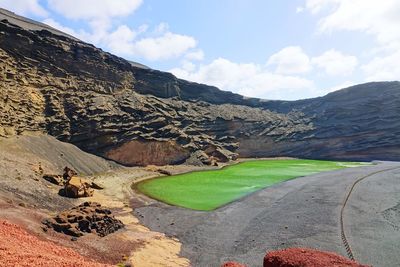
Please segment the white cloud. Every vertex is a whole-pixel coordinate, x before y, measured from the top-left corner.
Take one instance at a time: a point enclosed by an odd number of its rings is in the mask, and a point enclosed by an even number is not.
[[[186,53],[190,49],[195,48],[197,44],[196,40],[193,37],[185,35],[177,34],[170,32],[166,32],[161,36],[157,37],[145,38],[139,40],[131,44],[131,49],[130,54],[133,55],[140,56],[149,60],[162,60],[167,59],[176,58]]]
[[[196,69],[196,65],[191,62],[187,61],[183,61],[182,65],[182,69],[188,72],[194,72]]]
[[[396,80],[400,79],[400,69],[398,65],[400,58],[399,49],[400,51],[400,1],[396,0],[386,0],[382,1],[370,0],[306,0],[305,8],[313,14],[321,14],[318,27],[321,33],[331,33],[335,31],[358,31],[373,36],[376,41],[378,46],[365,53],[375,54],[375,57],[368,63],[363,65],[362,68],[366,76],[366,81],[392,80]]]
[[[39,0],[0,0],[0,7],[10,10],[15,13],[19,15],[28,16],[26,15],[32,14],[40,17],[44,17],[48,15],[48,12],[40,5]]]
[[[279,74],[294,74],[305,73],[311,70],[310,59],[303,51],[300,47],[296,46],[289,46],[272,55],[269,59],[267,63],[268,66],[275,66],[275,72]]]
[[[131,14],[142,4],[142,0],[70,0],[66,1],[62,0],[48,0],[48,5],[50,9],[55,11],[68,19],[79,19],[89,26],[89,30],[75,30],[72,34],[69,29],[69,33],[82,40],[102,47],[114,49],[118,48],[124,53],[129,50],[127,46],[129,40],[133,40],[132,36],[136,37],[136,31],[131,29],[125,25],[120,25],[117,29],[113,30],[113,19],[126,16]],[[46,21],[48,24],[61,30],[68,29],[51,19]],[[121,38],[120,44],[116,43],[117,38]]]
[[[84,32],[83,39],[88,42],[96,44],[100,44],[111,32],[112,26],[112,20],[109,18],[100,18],[96,19],[92,19],[88,21],[85,21],[89,24],[90,32],[80,31]]]
[[[394,53],[386,56],[381,57],[377,57],[372,60],[368,63],[362,66],[362,69],[365,73],[367,77],[367,81],[371,81],[394,80],[400,80],[400,50]]]
[[[300,13],[304,12],[304,7],[297,7],[296,9],[296,13]]]
[[[142,4],[142,0],[48,0],[48,4],[50,8],[67,18],[74,19],[85,19],[87,20],[103,18],[108,18],[126,16],[132,13]]]
[[[232,62],[223,58],[219,58],[206,65],[201,65],[194,70],[192,65],[188,71],[188,68],[175,68],[170,71],[180,78],[186,79],[192,81],[213,85],[225,90],[227,90],[248,96],[272,99],[277,99],[281,98],[290,99],[296,99],[301,95],[305,96],[309,92],[314,91],[314,85],[312,81],[296,76],[288,76],[269,72],[264,66],[251,63],[245,64]]]
[[[340,2],[342,0],[306,0],[306,3],[304,9],[305,9],[309,10],[312,14],[316,14],[320,12],[324,9],[326,9],[332,7],[333,4],[336,4]]]
[[[185,55],[185,59],[187,60],[200,61],[204,59],[204,52],[202,50],[198,49],[199,50],[189,52]]]
[[[162,22],[156,27],[154,32],[160,34],[161,34],[169,30],[169,25],[167,23],[163,22]]]
[[[132,30],[125,25],[117,27],[117,30],[109,34],[103,41],[104,44],[110,51],[119,55],[123,55],[131,57],[140,57],[151,61],[171,59],[179,57],[183,55],[189,50],[196,47],[196,41],[193,37],[184,35],[176,34],[168,31],[161,34],[161,36],[153,37],[136,38],[139,34],[143,33],[146,29],[137,31]]]
[[[345,55],[338,51],[332,49],[327,51],[320,56],[312,58],[311,62],[320,68],[324,69],[327,74],[333,76],[347,76],[353,73],[354,69],[358,64],[358,59],[354,56]]]
[[[42,22],[76,37],[82,40],[102,47],[115,54],[132,58],[143,58],[151,61],[164,60],[185,56],[185,60],[202,60],[205,54],[200,50],[189,51],[197,47],[197,42],[193,37],[174,33],[167,31],[168,25],[164,23],[159,24],[151,34],[154,37],[143,37],[148,31],[148,25],[142,25],[136,29],[132,29],[126,25],[121,25],[112,31],[106,22],[102,20],[96,20],[90,21],[92,31],[88,32],[83,30],[76,31],[70,28],[64,26],[52,19],[47,19]]]
[[[130,54],[132,49],[132,45],[137,35],[137,32],[131,29],[127,26],[125,25],[120,25],[115,31],[107,35],[105,39],[103,41],[107,46],[110,50],[110,51],[121,55],[122,54]]]
[[[314,14],[320,13],[323,10],[328,10],[328,14],[322,17],[319,23],[319,30],[322,32],[330,32],[339,30],[360,31],[374,35],[379,43],[383,45],[387,45],[393,42],[399,43],[400,35],[400,15],[400,1],[396,0],[385,0],[383,1],[369,0],[306,0],[306,8]]]

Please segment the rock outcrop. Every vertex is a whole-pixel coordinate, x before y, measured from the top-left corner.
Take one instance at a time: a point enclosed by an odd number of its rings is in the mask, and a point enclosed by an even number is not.
[[[100,185],[90,181],[82,177],[78,176],[76,171],[68,167],[65,167],[63,175],[51,174],[47,174],[43,175],[43,179],[47,180],[49,182],[58,186],[62,186],[58,193],[62,196],[73,198],[88,197],[92,197],[94,193],[94,189],[100,190],[104,188]]]
[[[298,101],[270,101],[248,98],[209,86],[181,80],[171,74],[150,69],[107,53],[93,46],[39,25],[33,27],[19,22],[6,14],[0,14],[0,126],[0,136],[8,136],[34,132],[48,133],[63,141],[69,142],[86,151],[129,166],[154,164],[160,165],[190,162],[213,164],[217,161],[228,161],[238,157],[292,156],[306,158],[375,159],[400,160],[400,83],[371,83],[336,92],[320,98]]]
[[[266,267],[323,267],[331,266],[344,267],[369,267],[369,266],[360,264],[355,261],[350,260],[336,254],[329,252],[321,251],[312,249],[304,248],[291,248],[287,249],[268,252],[264,258],[263,266]]]
[[[89,197],[93,196],[94,192],[90,185],[84,178],[76,176],[72,176],[68,181],[67,180],[63,189],[62,194],[66,196],[67,197],[76,198],[85,197]]]
[[[344,257],[334,253],[312,249],[306,248],[290,248],[286,249],[267,252],[264,258],[263,263],[263,267],[329,267],[371,267],[371,266],[359,264],[358,262],[350,260]],[[225,263],[220,266],[222,267],[245,267],[247,266],[237,262],[230,261]]]
[[[79,237],[89,233],[95,233],[100,236],[103,237],[116,231],[124,227],[123,223],[112,215],[110,210],[102,208],[101,205],[95,202],[85,202],[78,206],[62,212],[53,218],[44,220],[43,223],[47,228],[51,228],[58,232],[75,237]]]
[[[64,188],[60,190],[60,194],[64,196],[74,198],[85,197],[89,197],[93,196],[94,192],[95,191],[91,188],[91,184],[85,179],[81,177],[77,176],[77,172],[74,170],[66,166],[64,170],[63,178],[65,182],[64,184]]]

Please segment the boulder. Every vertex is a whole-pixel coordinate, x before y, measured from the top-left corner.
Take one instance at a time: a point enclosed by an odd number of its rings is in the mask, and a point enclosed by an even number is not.
[[[212,145],[208,145],[204,152],[210,157],[214,159],[219,162],[230,162],[228,161],[233,160],[237,159],[237,154],[230,151],[221,147],[219,147]]]
[[[266,254],[264,258],[263,266],[266,267],[325,267],[329,266],[346,267],[368,267],[367,265],[363,265],[339,255],[329,252],[321,251],[313,249],[305,248],[289,248],[284,250],[271,251]]]
[[[157,168],[157,172],[164,175],[170,176],[173,174],[171,172],[165,169],[160,169],[162,168],[158,169]]]
[[[72,177],[77,175],[77,172],[76,171],[72,169],[67,166],[64,169],[63,177],[65,181],[66,180],[67,180],[71,178]]]
[[[63,175],[47,174],[43,176],[43,180],[44,179],[56,185],[60,186],[64,186],[60,191],[60,195],[69,197],[74,198],[85,197],[89,197],[93,196],[94,190],[92,189],[96,189],[101,190],[105,187],[98,183],[90,181],[76,175],[76,171],[68,167],[65,167]]]
[[[91,187],[91,183],[88,182],[88,181],[81,177],[75,176],[73,176],[66,182],[64,188],[64,192],[63,192],[65,196],[73,198],[85,197],[89,197],[93,196],[94,191]]]
[[[46,219],[42,222],[47,228],[51,228],[58,232],[75,237],[79,237],[89,233],[95,233],[102,237],[112,233],[124,227],[124,224],[119,220],[114,217],[109,209],[102,208],[100,204],[95,202],[85,202],[80,205],[68,210],[62,212],[53,218]]]
[[[204,152],[200,150],[197,151],[191,154],[191,156],[186,160],[185,164],[190,165],[199,166],[208,165],[212,165],[212,159]]]

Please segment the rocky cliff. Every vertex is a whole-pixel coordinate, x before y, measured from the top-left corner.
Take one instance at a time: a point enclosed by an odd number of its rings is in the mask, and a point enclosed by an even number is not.
[[[61,140],[72,143],[84,150],[127,165],[166,164],[175,164],[187,161],[210,164],[214,161],[227,161],[237,157],[291,156],[317,158],[370,159],[400,159],[400,83],[374,83],[361,85],[336,92],[320,98],[292,102],[282,101],[269,101],[247,98],[209,86],[181,80],[171,74],[150,69],[107,53],[91,45],[44,27],[40,28],[40,24],[30,27],[5,13],[0,14],[0,136],[7,136],[33,132],[47,133]]]

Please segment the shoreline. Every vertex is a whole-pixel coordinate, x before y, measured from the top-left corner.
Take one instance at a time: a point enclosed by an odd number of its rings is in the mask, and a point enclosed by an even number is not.
[[[76,241],[71,241],[69,237],[62,234],[50,232],[45,233],[41,231],[41,219],[53,215],[57,211],[53,206],[49,209],[37,209],[33,200],[27,203],[29,207],[24,209],[24,213],[21,213],[21,208],[15,203],[0,212],[3,217],[9,218],[13,222],[24,221],[23,225],[29,229],[37,236],[74,249],[80,254],[92,259],[107,263],[114,262],[122,252],[127,261],[138,267],[159,266],[163,265],[185,267],[192,265],[184,252],[185,248],[179,236],[162,229],[157,231],[144,222],[146,219],[140,210],[150,208],[175,209],[184,209],[172,206],[151,198],[137,190],[135,186],[144,181],[168,176],[160,173],[158,169],[165,170],[174,175],[207,170],[216,170],[231,166],[242,162],[262,160],[296,159],[288,157],[275,157],[271,158],[242,158],[215,166],[171,165],[163,166],[127,167],[111,169],[83,177],[104,186],[104,190],[96,190],[94,196],[89,198],[69,199],[59,197],[57,193],[58,188],[45,182],[40,178],[29,183],[39,184],[46,189],[49,199],[58,199],[57,205],[62,209],[66,209],[71,205],[78,205],[86,201],[98,202],[103,206],[112,210],[116,218],[120,219],[126,226],[124,230],[118,231],[104,238],[90,235],[80,238]],[[211,212],[228,209],[234,204],[244,202],[240,198]],[[0,200],[10,199],[8,195],[0,194]],[[121,246],[116,254],[111,248],[115,246]],[[20,189],[29,191],[30,185]],[[22,214],[30,214],[26,218],[22,218]]]
[[[135,167],[138,168],[142,168],[146,170],[150,170],[155,174],[147,176],[138,178],[133,181],[131,185],[131,188],[135,194],[132,194],[132,202],[136,203],[133,208],[138,208],[149,205],[154,204],[161,204],[183,208],[185,207],[178,206],[171,204],[165,202],[156,198],[151,197],[142,192],[138,189],[138,185],[142,182],[149,181],[155,179],[166,178],[171,176],[180,175],[196,172],[216,170],[221,170],[228,167],[245,162],[252,161],[279,160],[295,160],[300,158],[288,157],[266,157],[262,158],[239,158],[234,161],[230,161],[225,163],[222,163],[218,166],[207,166],[183,165],[185,164],[177,165],[171,165],[157,166],[153,165],[144,167]],[[157,170],[161,169],[171,171],[171,175],[160,174]],[[221,206],[213,210],[216,210],[232,203],[239,199],[236,199]]]
[[[152,205],[139,208],[135,210],[135,214],[139,217],[141,222],[152,230],[163,232],[168,236],[177,237],[183,243],[181,255],[189,259],[194,266],[216,266],[226,261],[236,261],[252,266],[258,266],[266,251],[282,249],[290,247],[306,247],[317,248],[346,256],[346,252],[341,241],[338,222],[338,208],[342,203],[350,185],[362,175],[371,174],[383,169],[393,166],[400,166],[400,162],[380,162],[374,165],[342,169],[305,176],[300,179],[293,179],[258,191],[228,205],[209,212],[201,212],[163,204]],[[350,238],[363,238],[362,231],[352,234],[356,226],[355,222],[362,218],[373,224],[373,220],[380,217],[373,213],[368,213],[354,217],[348,215],[346,222],[350,230]],[[398,185],[395,176],[390,179],[383,173],[370,179],[378,184],[381,176],[391,182],[379,185],[387,189]],[[393,249],[382,254],[371,250],[372,255],[384,255],[388,257],[387,262],[393,262],[396,258]],[[352,197],[351,202],[356,205],[353,210],[351,206],[347,212],[359,212],[357,206],[366,204],[361,200]],[[379,229],[389,236],[398,236],[398,232],[388,229],[381,225]],[[366,245],[370,241],[362,239],[355,252],[360,254],[360,248]],[[362,262],[369,263],[375,263],[369,257],[365,256],[356,259]],[[365,190],[376,192],[383,190],[378,187],[371,188],[365,183]],[[391,205],[396,205],[395,190],[388,200]],[[367,202],[373,209],[377,207],[376,201]],[[364,229],[365,233],[374,234],[370,230]],[[370,194],[371,198],[379,195]]]
[[[153,179],[178,175],[210,170],[218,170],[234,165],[239,164],[243,162],[263,160],[293,160],[299,158],[287,157],[270,157],[266,158],[239,158],[236,160],[225,163],[219,163],[222,165],[216,166],[210,166],[204,165],[206,166],[184,165],[185,164],[179,165],[173,165],[155,166],[159,169],[168,170],[174,169],[178,169],[178,171],[175,170],[171,175],[167,175],[161,174],[156,171],[159,175],[157,175],[146,177],[142,177],[135,180],[132,185],[134,187],[141,182]],[[190,170],[180,170],[179,171],[180,167],[186,168]],[[146,169],[148,167],[137,167]]]

